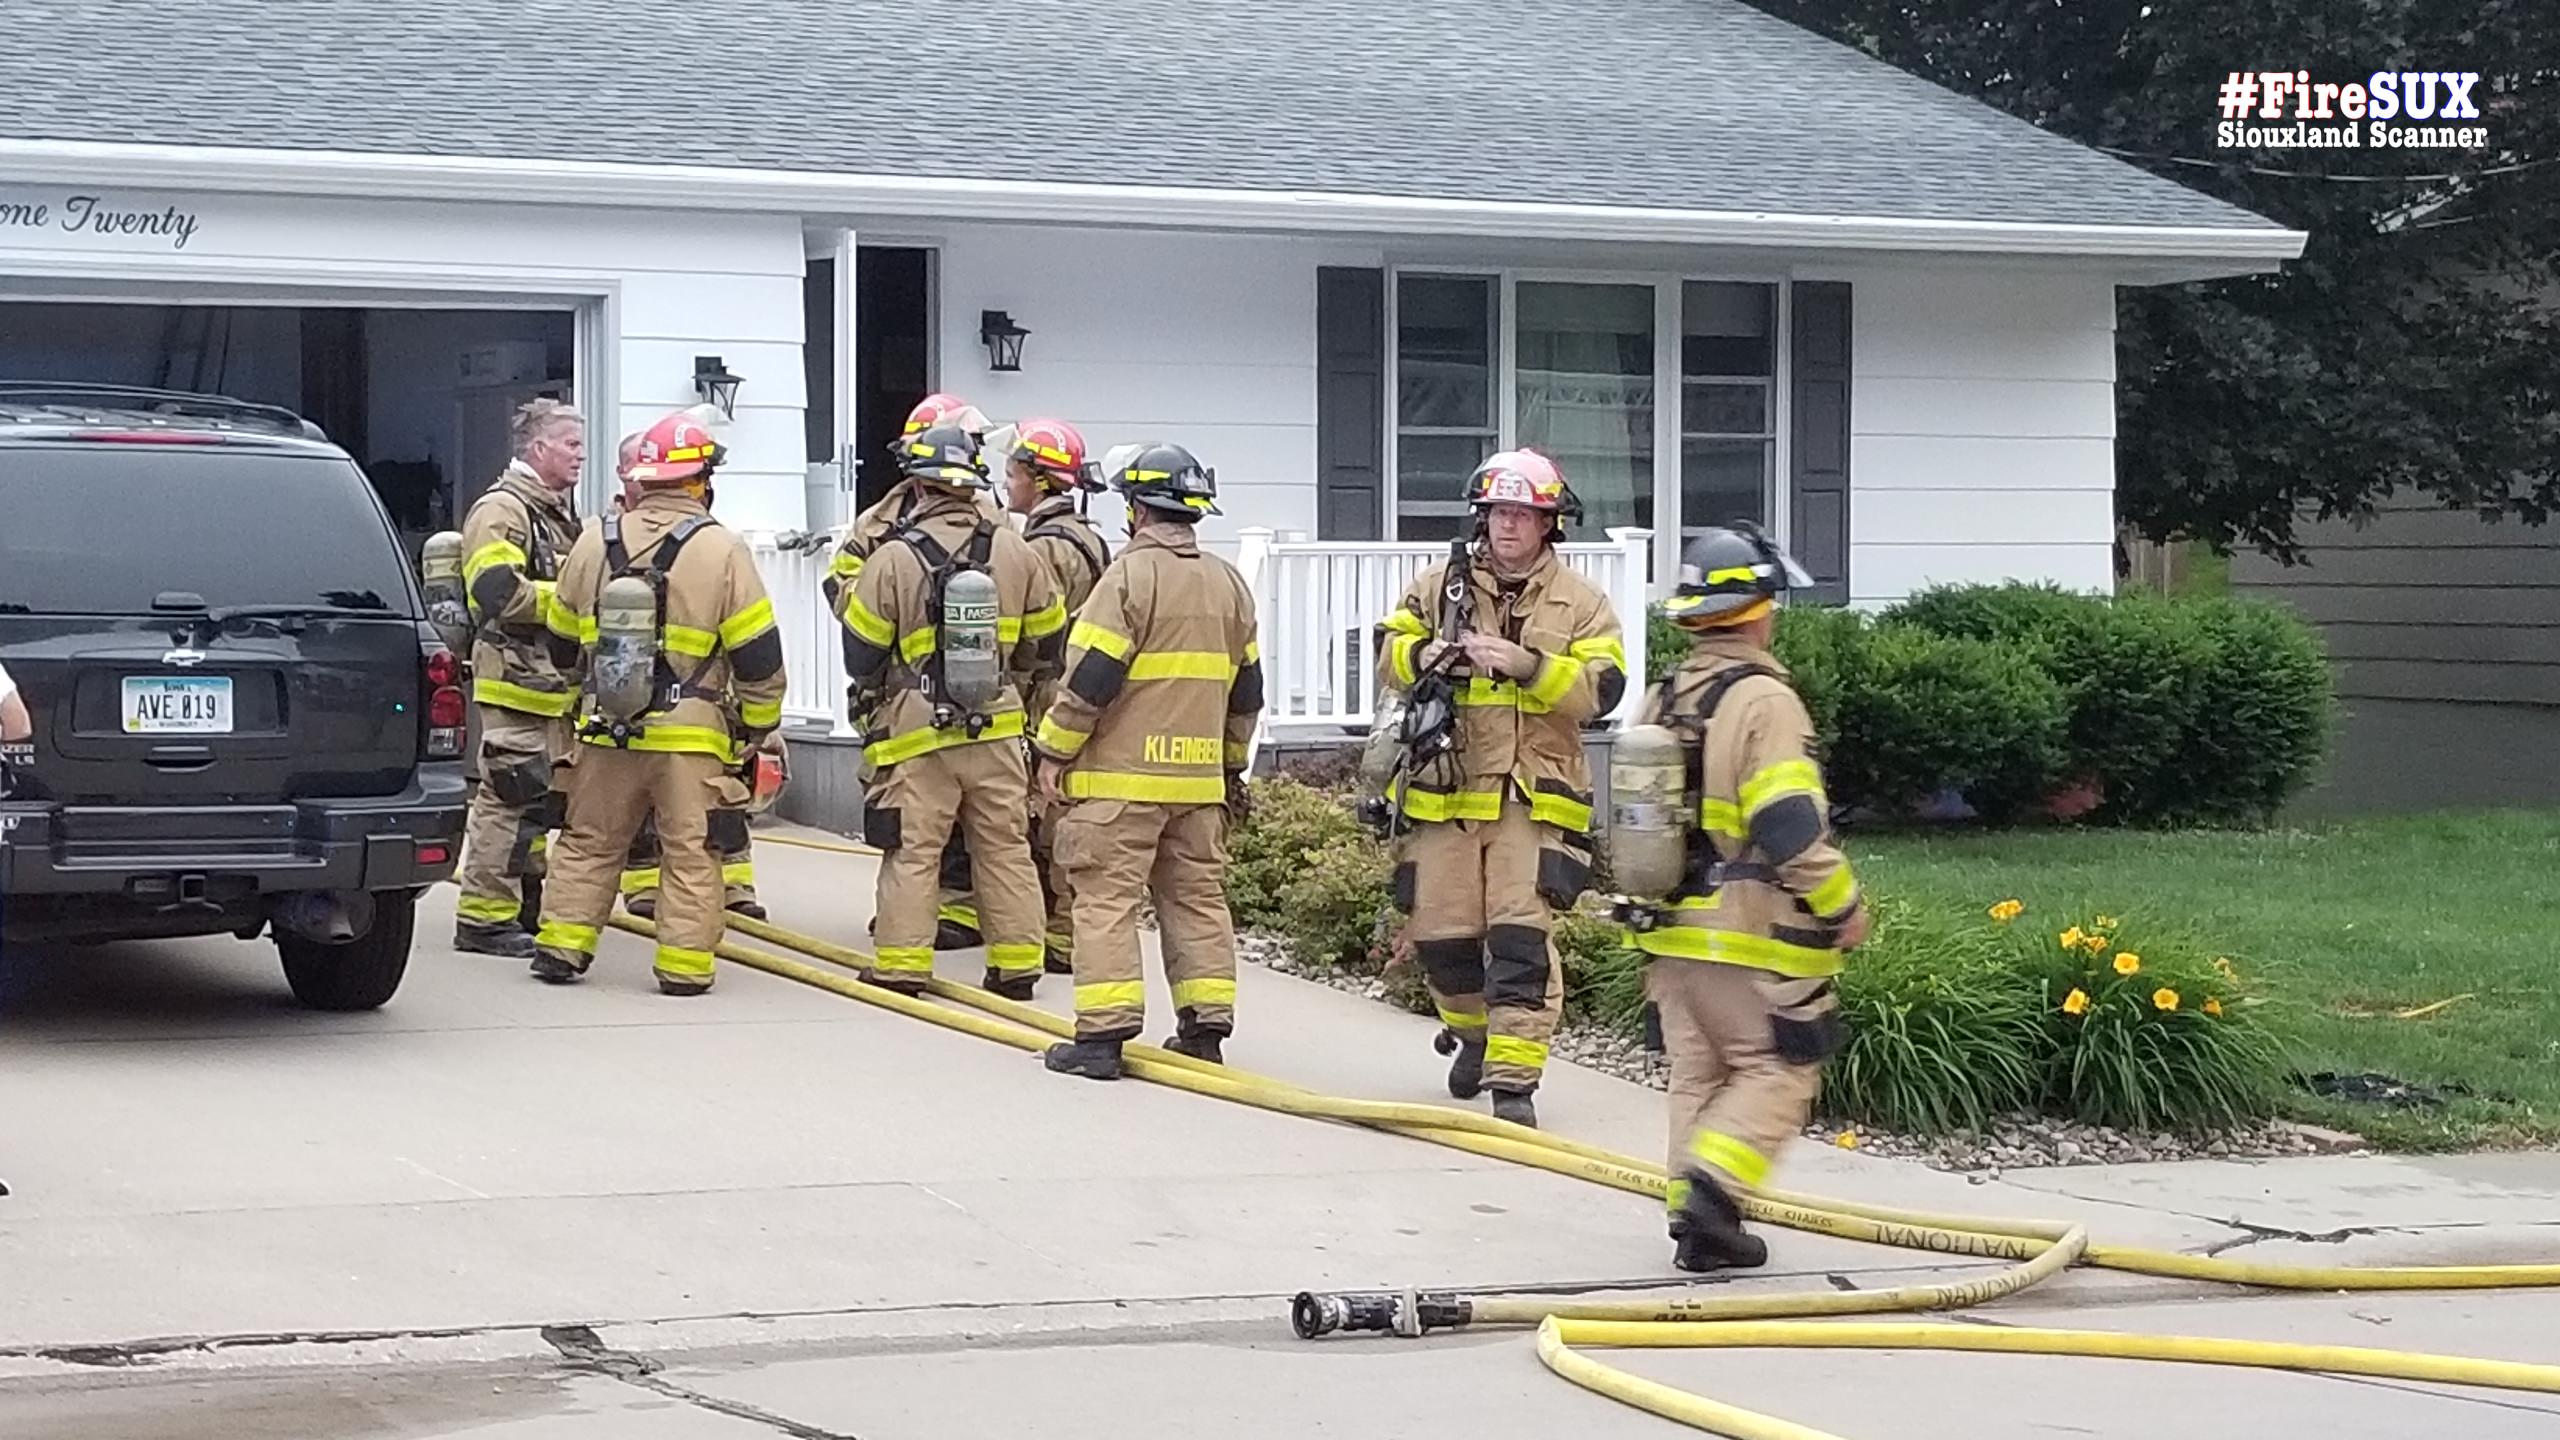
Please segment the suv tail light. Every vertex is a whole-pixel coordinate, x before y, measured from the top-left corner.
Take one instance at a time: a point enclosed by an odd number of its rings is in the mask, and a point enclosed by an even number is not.
[[[423,721],[425,732],[425,755],[432,759],[454,759],[462,756],[468,706],[464,691],[460,687],[464,667],[452,651],[439,645],[422,653],[422,667],[426,693]]]

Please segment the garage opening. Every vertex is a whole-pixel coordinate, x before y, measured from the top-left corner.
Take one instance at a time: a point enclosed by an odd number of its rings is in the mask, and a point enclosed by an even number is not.
[[[426,535],[455,526],[469,503],[501,473],[509,458],[509,416],[537,395],[574,402],[576,322],[569,310],[288,307],[25,301],[0,303],[0,379],[142,386],[218,394],[293,408],[313,421],[359,462],[381,495],[414,559]]]

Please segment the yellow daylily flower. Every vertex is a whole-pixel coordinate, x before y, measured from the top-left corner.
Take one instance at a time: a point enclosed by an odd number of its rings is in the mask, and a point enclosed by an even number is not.
[[[2117,974],[2127,976],[2137,973],[2141,967],[2140,955],[2130,952],[2120,952],[2114,957],[2113,968]]]
[[[2174,1011],[2179,1008],[2180,997],[2175,990],[2164,987],[2156,991],[2152,998],[2155,1008],[2164,1012]]]
[[[2080,948],[2088,938],[2080,928],[2075,925],[2058,936],[2062,949],[2069,950]]]
[[[2062,1003],[2061,1008],[2064,1012],[2075,1016],[2085,1013],[2090,1004],[2090,997],[2082,989],[2074,988]]]
[[[2218,1018],[2223,1014],[2223,1007],[2218,998],[2209,998],[2202,1008],[2207,1015]]]

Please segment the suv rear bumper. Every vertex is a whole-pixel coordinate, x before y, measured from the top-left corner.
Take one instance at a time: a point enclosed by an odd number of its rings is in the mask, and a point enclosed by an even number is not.
[[[126,807],[0,804],[0,893],[15,896],[57,895],[118,896],[151,907],[227,900],[248,893],[318,890],[391,890],[423,887],[452,876],[458,861],[467,808],[467,789],[458,763],[423,764],[407,790],[391,796],[313,800],[274,805]]]

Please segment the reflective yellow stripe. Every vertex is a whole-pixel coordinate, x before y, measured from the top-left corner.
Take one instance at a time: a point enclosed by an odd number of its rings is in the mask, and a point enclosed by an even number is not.
[[[1070,728],[1060,723],[1053,709],[1042,721],[1035,734],[1034,743],[1043,751],[1069,758],[1076,756],[1090,739],[1090,732]]]
[[[1560,701],[1580,676],[1584,667],[1581,660],[1567,656],[1548,655],[1544,657],[1524,694],[1539,704],[1551,708]]]
[[[527,845],[528,854],[537,856],[547,854],[550,847],[550,837],[547,833],[534,837]]]
[[[852,590],[846,590],[841,619],[859,638],[879,649],[889,649],[896,637],[894,628],[889,621],[874,612]]]
[[[1422,638],[1427,638],[1430,634],[1429,626],[1422,618],[1406,608],[1400,607],[1391,612],[1379,622],[1381,628],[1398,634]]]
[[[931,974],[933,967],[933,950],[928,947],[910,947],[882,946],[877,949],[874,959],[874,969],[884,972],[903,974]]]
[[[1483,1013],[1470,1014],[1441,1009],[1438,1013],[1444,1024],[1453,1029],[1485,1029],[1488,1024],[1488,1016]]]
[[[739,705],[741,722],[752,729],[770,729],[780,726],[782,715],[782,703],[778,700],[766,702],[745,701]]]
[[[593,642],[593,619],[583,619],[565,602],[560,599],[555,590],[545,603],[542,618],[547,629],[562,638],[574,641]]]
[[[1074,1008],[1080,1012],[1121,1008],[1144,1009],[1144,982],[1134,980],[1078,984],[1074,990]]]
[[[1519,690],[1514,682],[1477,676],[1469,679],[1466,685],[1454,695],[1457,704],[1469,706],[1489,705],[1512,706],[1519,704]]]
[[[831,558],[828,574],[838,579],[849,580],[858,576],[865,562],[865,556],[840,550]]]
[[[1142,652],[1128,663],[1127,678],[1132,681],[1198,679],[1232,683],[1239,671],[1239,664],[1222,652]]]
[[[1849,865],[1843,862],[1806,897],[1806,904],[1816,915],[1827,919],[1841,915],[1847,910],[1857,894],[1857,883]]]
[[[902,660],[914,665],[933,653],[937,636],[936,630],[932,627],[925,627],[907,632],[898,639],[898,652]]]
[[[1820,806],[1823,795],[1819,769],[1809,760],[1795,759],[1778,762],[1764,768],[1744,780],[1739,790],[1740,811],[1746,816],[1755,815],[1773,801],[1795,794],[1812,795]]]
[[[1065,793],[1072,798],[1117,800],[1161,804],[1217,804],[1226,801],[1226,784],[1223,777],[1188,777],[1074,770],[1065,776]]]
[[[474,583],[481,574],[493,566],[510,565],[521,568],[528,563],[528,557],[522,548],[503,538],[482,545],[465,559],[462,569],[462,575],[466,588]]]
[[[686,977],[710,977],[714,970],[714,957],[711,951],[668,946],[661,944],[656,950],[654,968],[661,972]]]
[[[988,742],[1019,737],[1025,732],[1023,712],[1016,710],[995,715],[975,737],[970,736],[965,726],[957,725],[940,729],[925,727],[901,734],[865,747],[865,754],[875,766],[886,766],[957,745]]]
[[[1761,968],[1795,978],[1815,978],[1839,973],[1843,962],[1842,951],[1795,945],[1767,937],[1674,923],[1645,932],[1628,932],[1631,945],[1647,954]]]
[[[662,880],[660,867],[647,867],[636,869],[627,869],[622,874],[619,886],[621,893],[627,895],[660,888]]]
[[[483,924],[498,924],[516,919],[521,909],[521,900],[517,897],[494,898],[465,895],[457,901],[457,914],[462,919]]]
[[[699,726],[663,724],[652,722],[632,738],[627,748],[651,753],[701,753],[715,756],[734,766],[740,758],[739,745],[726,731]],[[614,742],[603,736],[581,736],[585,744],[611,747]]]
[[[533,715],[555,718],[567,714],[577,697],[567,691],[541,691],[492,677],[474,677],[473,698],[478,702]]]
[[[1447,794],[1406,788],[1399,795],[1402,811],[1407,817],[1428,822],[1455,820],[1499,820],[1504,797],[1501,791],[1461,791]]]
[[[1534,819],[1574,833],[1587,833],[1591,827],[1593,815],[1592,807],[1571,797],[1543,792],[1533,792],[1530,797],[1530,809]]]
[[[1700,826],[1712,835],[1739,842],[1748,840],[1748,833],[1739,807],[1731,803],[1710,797],[1701,801]]]
[[[1134,642],[1128,637],[1109,630],[1091,622],[1078,620],[1069,633],[1069,647],[1097,651],[1117,660],[1127,661]]]
[[[1511,1065],[1532,1069],[1542,1069],[1547,1060],[1549,1049],[1547,1044],[1515,1036],[1491,1035],[1488,1039],[1486,1049],[1486,1063],[1491,1064]]]
[[[1765,1185],[1771,1170],[1771,1160],[1740,1140],[1720,1132],[1701,1130],[1691,1140],[1689,1150],[1691,1157],[1703,1165],[1722,1171],[1748,1189],[1757,1189]]]
[[[598,927],[553,920],[544,920],[536,936],[536,944],[591,955],[595,952],[598,935]]]
[[[937,912],[937,919],[975,930],[979,928],[979,913],[973,905],[958,903],[941,904]]]
[[[714,632],[670,623],[663,627],[661,642],[667,652],[705,660],[713,654],[718,644],[718,637]]]
[[[1207,1005],[1231,1006],[1235,1003],[1237,984],[1233,979],[1205,978],[1180,981],[1172,986],[1173,1000],[1177,1009]]]
[[[1254,664],[1260,661],[1260,651],[1257,641],[1248,641],[1244,648],[1243,658],[1244,664]]]
[[[1034,944],[998,944],[987,947],[990,967],[1000,971],[1039,970],[1043,965],[1045,957],[1044,945]]]
[[[1568,655],[1586,663],[1604,659],[1623,671],[1628,667],[1623,645],[1616,637],[1604,637],[1573,642],[1568,648]]]
[[[530,582],[536,595],[536,614],[547,615],[552,598],[556,593],[557,581],[535,579]]]
[[[721,643],[733,649],[747,643],[776,625],[776,618],[770,597],[753,603],[721,622],[717,632]]]
[[[1416,657],[1424,640],[1418,636],[1398,634],[1388,640],[1388,653],[1391,671],[1399,684],[1412,687],[1418,680]]]
[[[1250,742],[1226,741],[1223,752],[1225,767],[1231,770],[1241,770],[1249,763],[1251,751]]]
[[[754,866],[752,861],[741,861],[724,864],[721,869],[723,884],[752,887],[754,883]]]
[[[1041,610],[1022,618],[1020,625],[1022,634],[1033,639],[1039,639],[1066,629],[1068,615],[1063,597],[1058,597]]]

